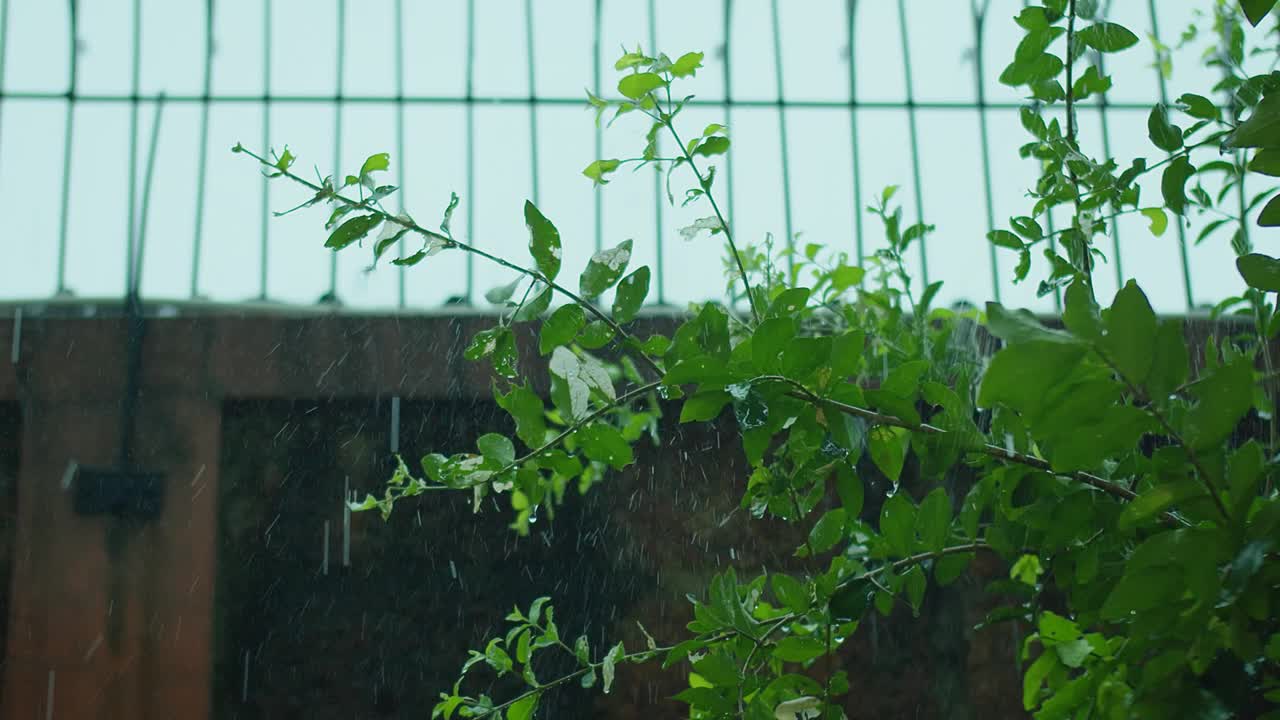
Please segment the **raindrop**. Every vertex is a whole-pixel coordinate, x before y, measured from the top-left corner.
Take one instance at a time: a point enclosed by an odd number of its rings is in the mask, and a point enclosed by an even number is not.
[[[449,564],[451,577],[455,580],[458,578],[457,570],[454,561],[450,558]]]
[[[529,524],[536,524],[538,517],[538,510],[540,506],[534,505],[531,509],[529,518],[528,520]]]

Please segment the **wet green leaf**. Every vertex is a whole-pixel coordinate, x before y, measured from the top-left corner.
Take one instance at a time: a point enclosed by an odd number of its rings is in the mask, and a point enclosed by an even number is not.
[[[641,266],[619,282],[612,309],[614,320],[620,323],[624,323],[632,321],[643,304],[648,292],[650,284],[650,271],[648,266]]]
[[[524,210],[526,226],[530,233],[529,250],[536,263],[538,269],[549,280],[554,280],[560,271],[562,254],[560,235],[556,227],[529,201],[525,201]]]
[[[332,232],[324,246],[335,250],[340,250],[363,238],[382,222],[382,216],[376,213],[358,216],[347,219]]]
[[[576,304],[566,304],[556,309],[542,325],[539,338],[539,350],[541,355],[548,355],[554,348],[570,343],[586,323],[585,314],[581,307]]]
[[[778,642],[773,651],[774,657],[785,662],[804,663],[826,654],[826,647],[824,643],[812,637],[787,636]]]
[[[1280,292],[1280,260],[1260,253],[1252,253],[1236,258],[1236,265],[1240,274],[1249,286],[1267,292]]]
[[[580,294],[588,298],[596,297],[614,285],[623,274],[631,257],[632,240],[625,240],[616,247],[598,252],[590,259],[587,267],[580,276]]]
[[[1100,22],[1081,29],[1077,32],[1076,36],[1079,41],[1092,48],[1104,53],[1117,52],[1136,45],[1139,39],[1134,33],[1119,24],[1107,22]]]
[[[1183,145],[1182,136],[1182,130],[1169,120],[1168,109],[1162,102],[1154,106],[1148,117],[1148,135],[1153,144],[1157,147],[1168,152],[1175,152],[1181,149]]]
[[[589,459],[609,465],[616,470],[621,470],[634,461],[632,449],[616,428],[606,423],[592,423],[578,430],[575,436],[583,451]]]
[[[1131,279],[1118,293],[1104,320],[1105,334],[1099,345],[1099,349],[1125,380],[1135,386],[1141,386],[1145,383],[1153,361],[1153,350],[1157,327],[1155,314],[1144,292]]]
[[[904,492],[897,492],[886,499],[880,515],[879,529],[894,556],[906,556],[912,554],[915,548],[916,509]]]
[[[812,528],[808,537],[808,544],[814,553],[824,553],[836,545],[842,538],[847,517],[846,512],[843,508],[836,508],[825,513]]]
[[[623,96],[636,101],[656,89],[666,86],[666,82],[661,75],[651,72],[643,72],[624,76],[618,83],[618,90]]]

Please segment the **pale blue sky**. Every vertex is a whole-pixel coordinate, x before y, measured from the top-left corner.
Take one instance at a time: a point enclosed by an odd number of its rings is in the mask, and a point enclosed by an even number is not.
[[[522,260],[526,238],[520,206],[533,187],[529,111],[520,103],[475,106],[475,197],[466,197],[466,110],[461,103],[414,103],[405,108],[405,155],[396,155],[394,106],[362,102],[342,110],[342,167],[350,171],[372,152],[393,151],[392,181],[404,185],[407,209],[424,224],[435,224],[452,190],[474,205],[475,228],[459,210],[454,226],[460,238]],[[866,107],[857,110],[863,197],[853,199],[848,108],[795,108],[787,111],[793,224],[803,239],[854,250],[854,213],[886,184],[898,184],[908,220],[916,219],[907,118],[904,110]],[[39,299],[55,291],[66,101],[6,97],[0,107],[0,212],[6,220],[0,243],[0,299]],[[927,246],[930,276],[946,281],[939,301],[990,299],[991,291],[977,114],[968,109],[919,109],[917,115],[925,218],[939,227]],[[99,298],[123,294],[130,111],[127,103],[83,102],[74,111],[66,283],[77,296]],[[236,141],[262,148],[262,104],[230,101],[212,105],[199,288],[211,300],[235,302],[256,298],[260,291],[261,181],[251,161],[228,151]],[[200,118],[199,103],[170,102],[163,108],[141,292],[150,299],[184,299],[190,295]],[[659,234],[666,246],[660,273],[667,302],[678,304],[719,291],[720,245],[708,240],[682,243],[676,230],[707,210],[664,208],[662,226],[655,226],[652,176],[625,173],[603,190],[604,244],[635,239],[635,263],[655,264]],[[579,172],[595,155],[591,113],[574,105],[541,105],[537,111],[538,204],[563,232],[567,272],[577,273],[594,248],[593,188]],[[847,102],[850,69],[844,0],[778,1],[785,99]],[[765,107],[733,110],[733,224],[744,242],[785,235],[778,110]],[[905,0],[916,94],[920,101],[971,102],[976,99],[969,0]],[[270,93],[331,96],[336,92],[337,0],[272,0]],[[202,93],[205,3],[201,0],[143,0],[140,93],[196,96]],[[466,90],[466,2],[402,2],[406,96],[463,96]],[[538,96],[576,98],[593,83],[592,52],[596,4],[591,0],[532,1],[534,90]],[[64,93],[68,83],[68,2],[10,0],[3,91]],[[530,95],[525,3],[520,0],[476,0],[475,96],[521,98]],[[266,279],[270,300],[311,303],[328,290],[330,252],[324,249],[323,210],[269,221]],[[79,93],[109,95],[131,92],[132,0],[80,0]],[[389,95],[395,92],[395,3],[391,0],[346,0],[346,94]],[[263,92],[263,0],[217,0],[213,94],[260,96]],[[902,102],[905,91],[897,0],[858,1],[856,65],[859,101]],[[723,99],[722,2],[654,1],[658,47],[670,54],[705,49],[708,61],[687,89],[705,99]],[[731,62],[734,98],[771,101],[778,97],[770,0],[734,0]],[[1139,216],[1120,222],[1124,275],[1140,279],[1158,310],[1176,313],[1185,306],[1175,230],[1154,239]],[[333,172],[334,105],[273,103],[270,144],[289,144],[304,167]],[[1015,156],[1025,137],[1013,109],[989,114],[997,225],[1030,207],[1024,195],[1035,169]],[[1146,35],[1152,29],[1147,0],[1112,0],[1112,17],[1144,36],[1144,43],[1108,60],[1117,83],[1111,101],[1153,103],[1159,93]],[[369,252],[349,249],[338,257],[338,295],[350,307],[395,307],[400,283],[393,267],[366,274]],[[466,289],[463,256],[445,252],[407,272],[406,301],[411,308],[429,308]],[[600,20],[606,90],[616,81],[611,65],[620,44],[650,43],[647,2],[604,0]],[[1224,233],[1189,251],[1196,303],[1212,302],[1241,289]],[[1017,102],[1017,94],[994,81],[1018,41],[1017,0],[993,0],[987,25],[986,92],[990,101]],[[1168,92],[1204,91],[1213,81],[1195,62],[1204,42],[1177,53]],[[1112,110],[1112,148],[1147,148],[1144,111]],[[1016,257],[1002,250],[999,264],[1005,303],[1050,310],[1050,299],[1035,299],[1034,284],[1008,285]],[[604,135],[604,157],[636,155],[644,127],[626,117]],[[1173,42],[1203,1],[1159,2],[1161,37]],[[148,101],[139,110],[137,168],[141,178],[155,107]],[[510,274],[477,260],[474,300]],[[1100,155],[1098,113],[1081,108],[1082,138]],[[689,129],[725,119],[723,108],[707,107],[686,112]],[[270,209],[289,207],[301,196],[294,188],[272,185]],[[863,218],[867,251],[882,244],[875,218]],[[1114,271],[1100,272],[1101,289],[1114,289]],[[1149,182],[1143,194],[1154,203],[1159,187]],[[1267,252],[1269,241],[1255,233],[1255,245]]]

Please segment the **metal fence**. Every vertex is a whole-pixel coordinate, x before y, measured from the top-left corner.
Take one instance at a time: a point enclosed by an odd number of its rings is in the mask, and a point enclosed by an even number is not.
[[[900,183],[906,216],[938,224],[941,233],[916,247],[913,269],[919,282],[941,279],[956,287],[940,299],[996,299],[1045,309],[1056,300],[1010,282],[1014,258],[987,245],[983,235],[1030,204],[1022,196],[1034,169],[1016,160],[1018,96],[994,83],[1017,41],[1016,0],[851,0],[807,3],[736,0],[718,2],[471,0],[455,3],[253,0],[189,0],[185,2],[0,0],[0,204],[6,217],[28,218],[4,239],[0,297],[109,296],[136,288],[146,299],[303,302],[319,299],[357,307],[425,309],[449,298],[462,305],[477,302],[498,276],[468,256],[437,262],[438,279],[426,281],[430,268],[362,271],[369,259],[346,260],[321,248],[321,218],[271,220],[287,197],[240,160],[233,171],[216,171],[234,140],[262,148],[293,142],[305,161],[320,151],[330,172],[356,165],[371,141],[392,152],[409,207],[423,217],[447,198],[445,179],[463,198],[460,234],[483,247],[524,252],[516,195],[529,195],[557,222],[579,229],[578,259],[618,240],[616,225],[637,236],[637,259],[656,266],[652,302],[670,306],[709,292],[704,267],[719,268],[717,247],[674,241],[692,211],[669,206],[661,176],[641,174],[596,192],[576,172],[592,158],[615,155],[639,134],[593,127],[580,94],[561,90],[576,84],[610,96],[612,60],[621,41],[679,52],[697,45],[709,50],[690,115],[723,120],[736,133],[733,159],[719,163],[729,214],[748,241],[773,233],[781,244],[804,232],[859,257],[879,247],[879,230],[862,209],[886,182]],[[1195,223],[1153,240],[1138,221],[1114,226],[1105,283],[1140,277],[1160,310],[1181,311],[1215,300],[1236,289],[1225,238],[1194,247]],[[1081,110],[1084,139],[1098,155],[1146,141],[1143,123],[1153,101],[1170,99],[1172,82],[1203,81],[1199,62],[1178,62],[1168,78],[1156,68],[1146,43],[1113,61],[1118,89]],[[1165,27],[1195,20],[1193,3],[1115,0],[1107,12],[1159,42]],[[183,65],[184,81],[147,80]],[[507,205],[486,207],[486,194],[502,196]],[[319,141],[299,149],[292,134]],[[100,157],[111,151],[127,168]]]

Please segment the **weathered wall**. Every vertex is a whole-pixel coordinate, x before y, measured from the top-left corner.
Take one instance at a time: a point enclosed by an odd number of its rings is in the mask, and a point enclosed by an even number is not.
[[[481,403],[490,386],[486,366],[460,361],[462,343],[490,321],[480,317],[210,316],[151,319],[143,346],[136,465],[165,474],[166,494],[161,517],[144,525],[76,515],[62,480],[68,464],[110,466],[118,449],[126,329],[120,317],[74,317],[47,312],[23,319],[17,364],[0,360],[0,400],[21,408],[16,528],[12,550],[2,708],[4,717],[52,717],[99,718],[417,717],[480,638],[498,625],[511,605],[545,593],[557,596],[566,632],[588,631],[597,644],[610,637],[639,638],[625,619],[637,615],[662,642],[677,639],[689,612],[684,597],[729,563],[751,572],[790,565],[797,529],[752,521],[736,508],[746,478],[731,427],[677,429],[668,417],[663,447],[643,449],[640,461],[519,543],[505,528],[505,512],[470,515],[467,499],[434,495],[385,524],[372,515],[352,518],[352,569],[340,570],[341,483],[376,488],[387,461],[390,397],[402,398],[401,445],[410,457],[436,447],[460,451],[478,426],[507,421]],[[840,658],[855,681],[850,717],[961,717],[966,708],[1001,709],[1000,717],[1016,717],[1017,677],[1009,656],[1015,640],[1005,628],[975,634],[967,630],[981,617],[976,580],[932,597],[921,625],[904,612],[865,625]],[[614,694],[572,693],[558,699],[555,717],[678,718],[680,705],[666,701],[684,678],[646,668],[622,673]],[[330,519],[330,575],[319,572],[324,518]],[[0,350],[12,347],[14,322],[0,319]]]

